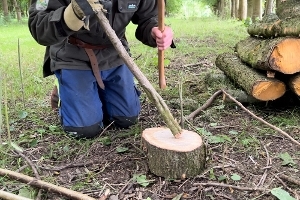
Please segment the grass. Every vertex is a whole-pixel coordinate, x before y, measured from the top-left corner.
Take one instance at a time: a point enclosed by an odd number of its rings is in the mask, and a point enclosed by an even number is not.
[[[57,161],[57,162],[76,158],[80,155],[91,156],[90,150],[97,144],[106,145],[113,143],[113,139],[125,140],[129,136],[137,139],[143,127],[138,125],[128,130],[119,133],[111,138],[101,137],[94,140],[74,140],[65,136],[59,124],[57,117],[47,113],[52,113],[48,102],[50,93],[54,84],[54,77],[42,78],[42,67],[45,47],[38,45],[31,36],[26,24],[14,24],[0,27],[0,59],[1,79],[6,78],[6,86],[1,81],[2,89],[6,87],[8,91],[8,99],[10,127],[12,134],[12,140],[19,145],[26,149],[37,149],[41,143],[44,148],[38,151],[36,157],[42,162],[47,159]],[[166,23],[172,27],[174,32],[174,40],[177,48],[165,50],[165,55],[170,64],[166,65],[167,89],[163,90],[158,89],[157,50],[143,45],[134,38],[135,25],[130,24],[127,30],[127,37],[131,47],[132,56],[145,75],[174,111],[178,110],[179,104],[178,84],[183,83],[184,112],[187,114],[199,107],[217,90],[224,86],[224,82],[205,84],[205,77],[206,73],[218,73],[218,69],[214,65],[214,61],[217,55],[226,52],[233,52],[235,43],[247,37],[246,28],[241,21],[229,20],[221,20],[217,18],[190,19],[190,20],[167,18]],[[215,129],[213,141],[237,150],[237,152],[248,154],[256,153],[260,145],[259,141],[262,136],[275,135],[274,131],[249,117],[245,117],[235,105],[225,105],[221,103],[213,106],[198,117],[198,123],[193,125],[197,128],[207,127],[213,130],[215,125],[222,126],[229,125],[238,119],[239,124],[227,129]],[[265,118],[269,119],[271,123],[282,128],[289,127],[297,127],[299,123],[299,109],[288,110],[267,114],[260,108],[253,106],[252,109],[259,113]],[[0,167],[8,167],[12,170],[16,170],[25,164],[20,160],[15,160],[11,155],[11,149],[5,144],[0,144]],[[20,60],[24,87],[25,101],[22,100],[22,87],[20,75],[18,53],[18,39],[20,46]],[[80,190],[89,187],[90,183],[82,183],[79,179],[71,188]],[[0,186],[8,183],[14,184],[16,183],[0,176]],[[58,135],[61,139],[55,143],[47,138],[52,135]],[[53,176],[46,176],[44,180],[54,183],[59,184]],[[1,131],[2,143],[7,140],[6,131]],[[95,173],[89,172],[87,178],[94,182]],[[31,169],[27,167],[23,173],[32,175]],[[238,135],[230,134],[230,131],[236,131]],[[144,93],[141,98],[145,101],[146,97]],[[198,64],[195,68],[188,65]],[[102,185],[94,185],[99,189]],[[227,119],[230,113],[231,118]]]

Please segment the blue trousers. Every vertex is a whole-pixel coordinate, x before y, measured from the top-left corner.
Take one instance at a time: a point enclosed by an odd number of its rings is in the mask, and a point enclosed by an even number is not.
[[[125,129],[136,122],[141,108],[139,98],[140,93],[136,88],[134,81],[134,77],[126,65],[121,65],[121,66],[100,72],[101,77],[105,86],[105,90],[103,90],[99,87],[91,70],[74,70],[66,69],[55,71],[55,74],[58,80],[59,86],[59,97],[61,103],[59,113],[60,113],[61,121],[64,131],[78,138],[92,138],[98,135],[101,131],[103,127],[103,121],[114,122],[115,125]]]

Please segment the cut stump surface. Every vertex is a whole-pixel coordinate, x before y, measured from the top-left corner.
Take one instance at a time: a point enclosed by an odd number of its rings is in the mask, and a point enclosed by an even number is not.
[[[148,161],[149,168],[151,172],[158,176],[168,178],[177,179],[193,177],[200,174],[204,169],[205,165],[206,155],[205,146],[200,135],[194,132],[186,130],[183,130],[179,137],[176,139],[169,129],[165,127],[159,127],[155,128],[150,128],[143,131],[142,137],[145,147],[147,151]]]

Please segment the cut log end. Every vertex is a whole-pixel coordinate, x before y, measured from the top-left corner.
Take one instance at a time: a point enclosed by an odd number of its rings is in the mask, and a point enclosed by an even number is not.
[[[256,99],[264,101],[274,100],[279,98],[284,95],[285,91],[286,91],[286,87],[284,83],[279,81],[258,81],[253,87],[252,94]]]
[[[279,43],[274,49],[270,57],[269,61],[274,70],[281,72],[285,74],[293,74],[300,71],[300,61],[299,57],[300,47],[300,39],[292,38],[288,38]]]
[[[205,146],[203,142],[201,137],[196,133],[191,131],[183,130],[179,137],[176,139],[169,129],[164,127],[159,127],[157,128],[150,128],[143,131],[142,137],[145,149],[147,150],[148,159],[148,163],[150,171],[155,175],[167,178],[177,179],[193,177],[200,174],[204,170],[206,157],[206,153]]]
[[[300,96],[300,73],[297,74],[294,75],[294,77],[293,75],[289,82],[289,86],[292,91],[297,95]]]

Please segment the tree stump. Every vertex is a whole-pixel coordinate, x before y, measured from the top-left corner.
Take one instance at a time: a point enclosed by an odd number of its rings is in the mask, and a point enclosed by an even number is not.
[[[182,179],[186,178],[193,177],[200,174],[204,170],[205,166],[206,154],[206,149],[201,137],[196,133],[191,131],[183,130],[179,137],[175,138],[169,128],[163,127],[157,127],[155,128],[149,128],[144,130],[142,134],[142,138],[144,146],[147,152],[148,161],[148,165],[151,172],[156,175],[166,178],[173,179]]]

